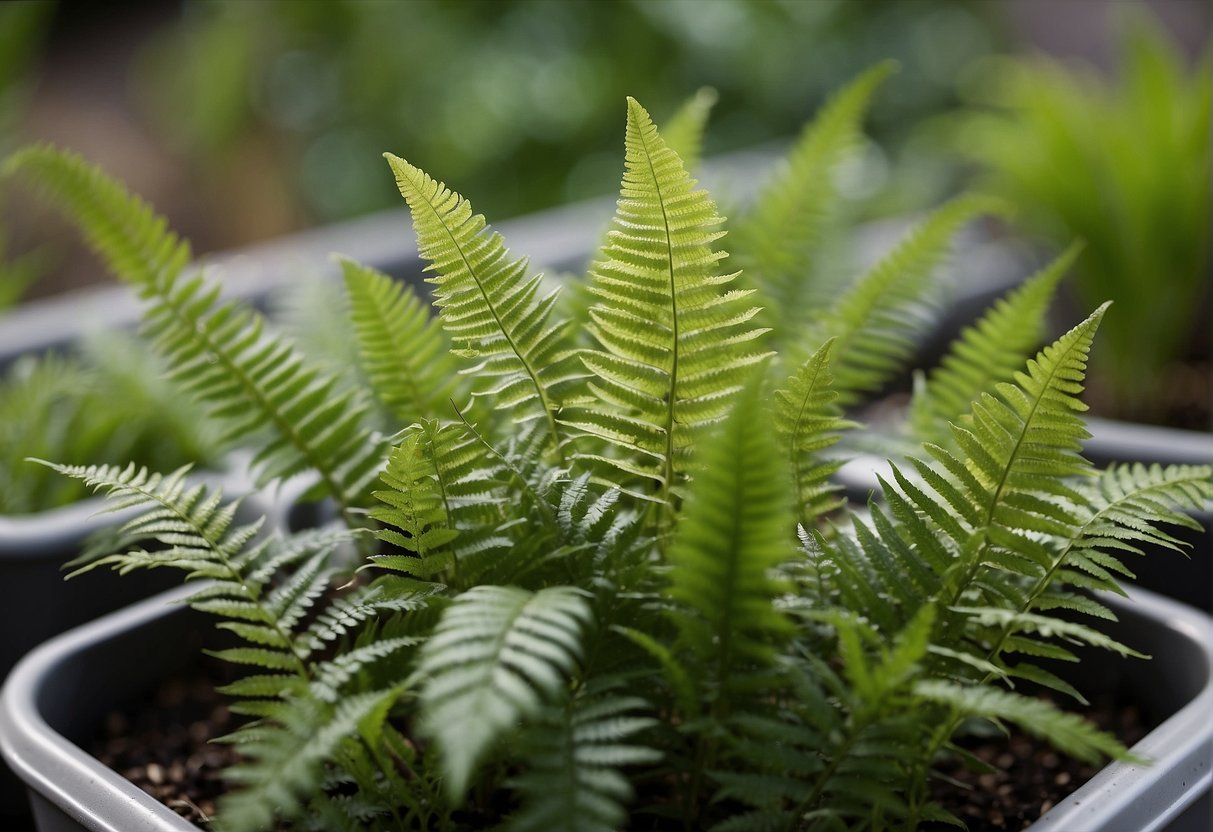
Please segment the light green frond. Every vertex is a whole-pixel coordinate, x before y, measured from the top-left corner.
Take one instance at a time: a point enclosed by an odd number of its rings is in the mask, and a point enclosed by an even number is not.
[[[915,344],[913,337],[928,323],[926,299],[930,297],[934,268],[943,261],[959,228],[977,216],[994,210],[1000,205],[989,198],[969,195],[956,198],[935,211],[903,237],[896,246],[850,286],[788,349],[793,360],[832,337],[837,338],[832,369],[841,405],[853,404],[861,393],[876,390],[911,352]]]
[[[555,417],[564,391],[582,374],[565,343],[566,322],[550,320],[557,297],[556,290],[540,297],[541,275],[530,276],[526,259],[512,260],[499,233],[488,233],[484,216],[474,213],[469,201],[401,158],[385,154],[412,214],[420,253],[428,263],[441,322],[460,356],[474,361],[475,395],[491,396],[494,408],[510,412],[516,422],[544,418],[554,444],[560,440]]]
[[[1009,381],[1044,338],[1047,310],[1059,282],[1069,269],[1081,251],[1083,245],[1075,243],[1056,259],[1005,297],[998,300],[973,326],[967,327],[950,347],[940,366],[932,371],[923,387],[915,392],[909,415],[910,426],[917,440],[942,443],[949,439],[947,425],[967,413],[974,399],[998,383]]]
[[[832,377],[828,368],[834,340],[829,340],[788,377],[784,387],[774,393],[774,424],[793,466],[794,481],[797,497],[797,520],[806,528],[810,528],[818,517],[838,507],[843,502],[836,495],[839,488],[828,480],[842,463],[821,459],[820,453],[838,441],[838,432],[854,424],[841,419],[841,411],[836,404],[837,395],[831,387]]]
[[[897,66],[886,61],[867,70],[834,95],[804,129],[789,154],[755,200],[753,209],[736,224],[731,234],[734,256],[747,284],[757,288],[764,308],[759,319],[782,344],[792,340],[818,315],[812,283],[814,260],[825,226],[838,199],[835,175],[838,166],[860,139],[860,124],[874,93]]]
[[[718,98],[716,90],[710,87],[702,87],[682,104],[666,123],[661,133],[668,147],[680,157],[687,171],[694,171],[698,169],[702,153],[704,133],[711,110]]]
[[[352,320],[362,364],[374,394],[403,425],[426,419],[452,415],[450,400],[457,391],[456,365],[450,351],[450,344],[437,320],[431,317],[428,308],[416,295],[412,288],[377,271],[348,259],[340,258]]]
[[[792,558],[790,487],[785,463],[772,431],[758,428],[764,417],[761,399],[749,389],[716,433],[702,442],[694,478],[668,557],[670,565],[668,597],[676,604],[669,612],[683,639],[716,684],[726,685],[737,668],[770,662],[776,642],[790,631],[791,623],[773,603],[785,586],[771,571]]]
[[[654,762],[661,757],[658,751],[635,743],[634,735],[656,724],[656,719],[636,714],[646,706],[642,700],[622,697],[590,698],[578,696],[564,706],[551,708],[533,725],[527,727],[520,737],[522,772],[509,781],[523,799],[522,808],[505,827],[513,832],[612,832],[625,826],[628,818],[626,807],[633,795],[633,787],[620,768]]]
[[[236,303],[219,301],[219,287],[210,285],[200,276],[181,278],[190,251],[142,201],[77,156],[45,148],[33,148],[10,157],[5,169],[29,175],[81,229],[118,278],[131,283],[151,305],[145,315],[145,330],[168,359],[174,381],[211,407],[211,415],[225,423],[225,441],[235,441],[265,430],[271,431],[254,458],[261,484],[311,469],[318,473],[322,486],[346,511],[362,503],[379,463],[379,446],[361,422],[366,406],[358,395],[342,390],[335,377],[312,366],[289,342],[269,332],[261,315]]]
[[[594,619],[584,592],[570,587],[552,587],[532,593],[518,588],[486,585],[473,588],[454,599],[423,648],[417,673],[425,681],[421,693],[421,731],[438,742],[448,793],[455,798],[463,796],[473,773],[493,744],[523,721],[537,717],[545,702],[553,702],[575,672],[582,658],[582,637]]]
[[[595,458],[614,469],[614,478],[655,480],[657,499],[666,500],[682,481],[693,436],[722,417],[741,386],[747,369],[767,356],[751,342],[763,332],[747,325],[757,310],[746,301],[747,292],[727,289],[736,275],[720,275],[717,266],[726,253],[712,250],[712,243],[723,235],[714,203],[704,191],[696,190],[680,159],[662,140],[644,108],[629,98],[626,138],[626,166],[617,211],[602,257],[591,267],[592,287],[598,301],[591,310],[591,329],[601,349],[581,352],[582,361],[595,377],[588,384],[597,401],[591,406],[567,409],[562,421],[603,441],[609,450]]]
[[[1132,759],[1125,747],[1113,736],[1103,732],[1078,715],[1061,710],[1044,699],[989,687],[966,687],[939,680],[926,680],[916,684],[915,693],[926,700],[947,705],[966,715],[1011,722],[1027,733],[1048,742],[1060,751],[1095,765],[1105,758]]]

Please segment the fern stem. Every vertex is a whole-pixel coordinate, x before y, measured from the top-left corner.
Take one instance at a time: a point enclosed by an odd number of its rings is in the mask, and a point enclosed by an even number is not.
[[[660,181],[653,163],[652,154],[644,130],[637,130],[656,193],[664,227],[670,292],[671,326],[672,331],[670,380],[665,423],[666,444],[662,483],[658,494],[663,505],[659,522],[662,527],[672,521],[672,507],[669,503],[674,474],[674,435],[676,394],[678,386],[679,356],[679,319],[677,299],[676,273],[671,232],[665,198],[662,193]]]

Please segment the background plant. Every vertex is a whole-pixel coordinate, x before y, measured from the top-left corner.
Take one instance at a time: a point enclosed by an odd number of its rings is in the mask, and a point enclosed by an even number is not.
[[[1149,419],[1161,418],[1160,396],[1175,377],[1166,372],[1192,349],[1207,350],[1209,339],[1199,337],[1208,316],[1212,219],[1208,189],[1213,142],[1210,130],[1213,93],[1213,46],[1190,67],[1156,22],[1139,11],[1123,22],[1117,79],[1105,82],[1089,69],[1041,59],[1008,61],[998,65],[986,92],[995,108],[974,118],[961,134],[963,152],[986,166],[989,186],[1025,209],[1024,217],[1046,239],[1056,243],[1080,237],[1088,246],[1076,270],[1075,293],[1085,306],[1110,298],[1135,313],[1111,315],[1095,367],[1111,389],[1114,406],[1126,415]]]
[[[429,828],[613,829],[632,816],[641,828],[906,828],[950,816],[925,798],[929,771],[966,717],[1009,722],[1087,760],[1127,754],[1117,741],[1074,715],[1004,684],[1025,679],[1076,696],[1039,658],[1071,659],[1074,642],[1134,654],[1093,627],[1110,611],[1076,589],[1117,587],[1121,555],[1145,543],[1173,544],[1158,524],[1192,524],[1176,507],[1202,506],[1213,494],[1208,468],[1114,468],[1097,478],[1081,455],[1081,379],[1105,306],[1021,366],[1001,356],[1001,324],[982,328],[995,361],[942,433],[890,479],[868,519],[836,510],[823,451],[846,429],[838,404],[878,385],[908,352],[904,321],[919,307],[952,230],[983,203],[947,204],[846,287],[811,328],[759,326],[765,291],[785,276],[753,274],[748,287],[724,267],[723,220],[638,102],[628,100],[622,192],[615,221],[590,269],[589,290],[567,305],[462,197],[400,157],[388,156],[436,287],[437,326],[417,317],[414,291],[349,262],[343,271],[367,386],[345,390],[253,312],[232,307],[183,269],[189,252],[142,203],[77,158],[39,147],[14,156],[7,169],[26,173],[74,218],[109,264],[148,299],[153,343],[236,436],[258,440],[263,481],[310,468],[342,510],[343,524],[284,538],[234,523],[213,492],[136,467],[55,467],[146,512],[126,530],[167,543],[166,551],[127,550],[95,563],[124,570],[171,566],[208,580],[191,600],[239,640],[219,656],[253,669],[226,690],[253,721],[231,736],[242,752],[221,822],[233,829],[262,829],[278,818],[328,829]],[[442,348],[464,369],[446,413],[426,415],[450,378],[410,359]],[[851,134],[831,128],[834,108],[801,138],[807,146]],[[377,406],[399,414],[394,437],[376,435]],[[852,101],[872,78],[862,77],[837,100]],[[411,332],[405,355],[390,335]],[[782,211],[815,210],[791,200]]]
[[[188,462],[206,466],[217,461],[221,445],[212,425],[202,420],[200,411],[163,377],[164,366],[130,335],[113,332],[92,336],[77,355],[22,356],[6,368],[0,382],[0,515],[30,514],[75,502],[88,492],[78,484],[61,478],[26,461],[28,457],[53,458],[71,464],[89,464],[111,459],[126,459],[158,469],[170,470]]]

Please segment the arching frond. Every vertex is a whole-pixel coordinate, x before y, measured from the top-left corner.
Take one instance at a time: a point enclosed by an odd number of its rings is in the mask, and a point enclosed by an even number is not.
[[[834,340],[823,344],[813,355],[790,375],[784,387],[774,393],[774,411],[775,427],[781,438],[787,456],[792,462],[797,501],[796,508],[797,520],[808,529],[818,517],[838,507],[842,502],[836,495],[839,488],[828,480],[842,462],[821,459],[820,453],[837,442],[840,431],[854,425],[841,418],[841,410],[836,404],[837,395],[831,387],[832,377],[828,368]]]
[[[144,328],[171,365],[172,376],[184,389],[210,405],[212,415],[224,421],[228,442],[269,431],[270,435],[260,446],[254,460],[262,484],[310,469],[319,474],[320,488],[347,510],[363,503],[380,461],[380,445],[362,424],[366,403],[354,392],[342,390],[335,377],[312,366],[288,341],[267,331],[264,319],[252,309],[219,299],[219,287],[208,284],[201,276],[182,277],[190,252],[146,204],[80,157],[48,148],[34,148],[11,156],[4,169],[28,174],[80,228],[117,277],[132,284],[149,303]]]

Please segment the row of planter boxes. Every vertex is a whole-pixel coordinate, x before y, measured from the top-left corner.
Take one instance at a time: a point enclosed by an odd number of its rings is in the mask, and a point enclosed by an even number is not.
[[[198,651],[181,648],[204,632],[197,615],[173,603],[184,595],[180,588],[109,615],[51,641],[30,654],[7,679],[0,707],[0,743],[6,760],[28,788],[39,830],[182,830],[194,828],[80,749],[109,710],[131,700]],[[1157,762],[1149,767],[1112,765],[1033,826],[1034,830],[1207,829],[1213,743],[1213,621],[1207,614],[1143,590],[1126,603],[1111,599],[1122,618],[1114,635],[1155,656],[1151,664],[1100,664],[1097,656],[1083,662],[1084,674],[1095,673],[1089,687],[1121,686],[1141,696],[1142,706],[1161,724],[1135,748]],[[59,569],[94,525],[95,501],[31,518],[0,518],[0,579],[19,590],[0,615],[6,637],[0,656],[0,675],[25,651],[57,632],[151,593],[159,585],[153,572],[149,584],[97,574],[63,585]],[[403,211],[394,211],[212,259],[224,268],[226,291],[259,302],[298,279],[300,272],[316,273],[332,251],[348,254],[404,280],[419,281],[421,269]],[[80,336],[84,320],[104,320],[114,326],[132,326],[139,318],[139,306],[127,290],[106,288],[29,305],[0,318],[0,367],[22,353],[61,346]],[[612,210],[610,201],[597,201],[499,224],[512,247],[554,270],[580,269]],[[1207,435],[1094,421],[1088,453],[1096,462],[1113,460],[1213,463],[1213,440]],[[1209,536],[1197,538],[1190,563],[1170,552],[1141,565],[1142,585],[1208,610],[1211,605]],[[952,313],[923,348],[924,354],[935,351],[1025,270],[999,253],[997,245],[987,245],[986,272],[963,287],[951,306]],[[851,497],[863,500],[874,487],[873,465],[856,462],[840,473]],[[12,800],[17,782],[7,781],[0,797],[0,819],[17,817]],[[249,508],[287,510],[280,495],[270,502],[254,497]],[[888,226],[873,229],[872,238],[888,237]]]

